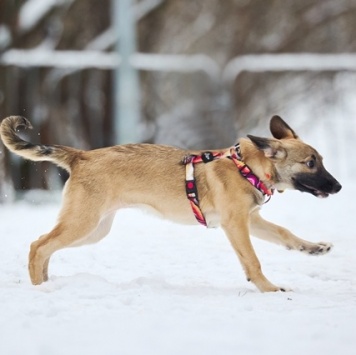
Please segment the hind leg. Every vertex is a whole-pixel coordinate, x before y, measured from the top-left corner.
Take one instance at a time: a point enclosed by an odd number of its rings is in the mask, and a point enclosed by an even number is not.
[[[116,212],[112,212],[101,220],[98,226],[90,233],[84,238],[80,238],[79,240],[68,246],[69,247],[74,247],[98,242],[106,236],[109,232],[111,228],[113,221]],[[48,281],[48,268],[50,259],[50,255],[45,260],[43,266],[43,282]]]
[[[96,242],[103,238],[109,231],[114,217],[114,212],[101,219],[99,214],[93,209],[89,209],[90,213],[80,210],[80,213],[74,213],[72,209],[61,215],[59,222],[51,232],[42,236],[36,241],[32,243],[29,256],[29,270],[31,282],[36,285],[40,284],[44,281],[48,280],[48,267],[50,256],[56,251],[68,247],[77,246]]]
[[[114,217],[115,217],[116,211],[114,211],[102,218],[96,228],[91,231],[85,238],[81,238],[71,245],[71,247],[75,247],[83,245],[91,244],[99,242],[102,239],[110,232]]]

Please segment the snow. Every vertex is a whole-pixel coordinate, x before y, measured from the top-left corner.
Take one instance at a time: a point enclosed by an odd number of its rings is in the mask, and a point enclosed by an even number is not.
[[[244,55],[238,56],[229,61],[225,67],[222,74],[224,82],[228,83],[236,79],[239,74],[244,71],[258,72],[273,71],[279,72],[286,71],[314,71],[318,72],[323,71],[342,71],[347,70],[352,71],[356,71],[356,57],[355,53],[342,53],[338,54],[330,53],[281,53],[250,55]]]
[[[354,354],[356,317],[356,269],[353,203],[350,198],[356,191],[356,184],[346,183],[339,194],[322,200],[309,195],[291,191],[276,195],[263,207],[262,216],[287,227],[303,238],[313,241],[329,241],[335,245],[331,253],[323,256],[309,256],[254,239],[253,243],[267,277],[276,284],[292,288],[294,292],[263,294],[246,281],[240,265],[221,229],[210,230],[200,226],[180,226],[134,210],[119,210],[110,235],[98,244],[60,251],[53,256],[50,266],[50,281],[39,286],[31,285],[27,271],[27,257],[30,243],[53,226],[59,209],[59,202],[32,193],[14,204],[0,205],[0,235],[2,243],[0,269],[0,353],[9,355],[112,354],[186,354],[237,354],[241,355],[260,354]]]
[[[29,31],[38,24],[39,21],[54,7],[62,5],[67,3],[68,5],[74,0],[27,0],[22,6],[19,13],[19,25],[20,29],[26,32]]]
[[[38,47],[40,48],[27,50],[19,49],[10,49],[3,54],[0,59],[0,63],[7,65],[13,65],[26,67],[33,66],[53,67],[62,68],[90,68],[111,69],[120,64],[120,57],[115,53],[106,53],[99,51],[97,51],[55,50],[57,51],[46,50],[42,47]],[[25,55],[28,60],[24,59]]]
[[[45,50],[44,47],[30,50],[16,49],[11,49],[5,52],[0,58],[0,64],[21,66],[24,67],[37,66],[63,68],[73,68],[82,69],[86,68],[109,69],[114,69],[121,63],[121,59],[119,55],[114,52],[103,52],[96,50],[86,50],[82,51],[70,50]],[[207,56],[202,54],[192,55],[177,55],[161,54],[135,53],[131,58],[131,63],[136,69],[150,71],[168,71],[187,72],[204,71],[213,80],[217,81],[220,74],[220,70],[214,60]]]
[[[7,46],[11,43],[11,34],[7,26],[0,24],[0,50],[1,50]]]

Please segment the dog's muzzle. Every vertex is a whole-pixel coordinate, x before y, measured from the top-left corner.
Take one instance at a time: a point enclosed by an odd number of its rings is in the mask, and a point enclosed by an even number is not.
[[[334,194],[340,191],[342,187],[340,183],[330,174],[325,170],[324,174],[301,173],[292,178],[294,188],[302,192],[312,193],[311,194],[317,197],[325,198],[329,196],[329,194]]]

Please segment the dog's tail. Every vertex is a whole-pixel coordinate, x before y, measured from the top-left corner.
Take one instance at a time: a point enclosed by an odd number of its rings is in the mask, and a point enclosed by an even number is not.
[[[35,161],[50,161],[65,169],[70,172],[72,164],[80,151],[76,149],[59,145],[48,145],[34,144],[21,139],[16,133],[21,129],[31,129],[33,128],[30,122],[25,117],[19,116],[9,116],[2,121],[0,127],[0,136],[5,146],[11,151],[18,155],[23,157],[23,158]]]

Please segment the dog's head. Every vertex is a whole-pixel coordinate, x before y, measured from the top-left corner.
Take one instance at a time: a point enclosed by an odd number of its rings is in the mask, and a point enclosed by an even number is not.
[[[278,116],[273,116],[270,122],[270,129],[274,138],[270,139],[257,137],[248,135],[248,137],[260,151],[264,152],[264,157],[268,159],[271,163],[274,171],[272,172],[275,187],[280,190],[290,188],[310,193],[318,197],[326,197],[330,194],[336,193],[341,190],[341,185],[325,168],[322,161],[323,160],[319,153],[312,147],[301,141],[292,128]]]

